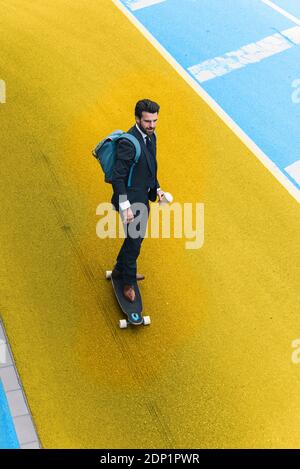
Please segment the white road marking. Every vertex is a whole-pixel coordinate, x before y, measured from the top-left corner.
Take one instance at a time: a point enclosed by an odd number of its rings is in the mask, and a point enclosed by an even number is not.
[[[300,186],[300,159],[292,164],[286,167],[285,170]]]
[[[195,77],[201,83],[229,73],[235,70],[243,68],[250,64],[256,63],[300,44],[300,27],[296,26],[282,31],[281,33],[276,33],[260,40],[255,43],[251,43],[242,47],[238,50],[229,52],[221,56],[216,57],[212,59],[206,60],[190,67],[188,69]]]
[[[165,2],[167,0],[125,0],[125,4],[133,11],[134,11],[157,4]]]
[[[300,25],[300,19],[299,19],[274,3],[272,1],[268,0],[260,0],[264,3],[275,10],[276,11],[284,16],[293,22],[298,25]]]

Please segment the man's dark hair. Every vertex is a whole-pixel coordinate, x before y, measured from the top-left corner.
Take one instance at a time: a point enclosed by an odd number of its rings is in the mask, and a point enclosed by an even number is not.
[[[137,102],[135,108],[135,116],[139,117],[141,120],[142,116],[142,112],[155,113],[159,113],[160,106],[155,102],[152,101],[148,99],[144,99]]]

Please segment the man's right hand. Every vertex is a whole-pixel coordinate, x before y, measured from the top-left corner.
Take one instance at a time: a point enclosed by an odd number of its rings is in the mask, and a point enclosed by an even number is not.
[[[126,224],[130,223],[134,220],[134,216],[132,211],[130,207],[129,208],[123,211],[122,214],[123,218],[123,222]]]

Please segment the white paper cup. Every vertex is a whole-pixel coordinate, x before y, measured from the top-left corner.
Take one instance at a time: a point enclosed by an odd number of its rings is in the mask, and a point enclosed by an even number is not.
[[[172,202],[173,201],[173,197],[170,193],[166,192],[164,192],[163,198],[159,201],[159,205],[164,205]]]

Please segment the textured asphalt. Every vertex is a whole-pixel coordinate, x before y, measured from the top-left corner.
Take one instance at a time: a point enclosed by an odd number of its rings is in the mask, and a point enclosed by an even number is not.
[[[300,423],[299,367],[291,361],[291,342],[300,335],[299,264],[299,205],[116,7],[110,0],[50,0],[0,0],[0,76],[7,84],[7,103],[0,104],[1,198],[0,250],[0,310],[42,444],[46,448],[288,447],[299,446],[298,430]],[[105,270],[111,268],[121,241],[96,237],[96,207],[101,202],[110,200],[110,187],[103,183],[100,169],[89,153],[100,138],[117,128],[128,129],[134,122],[133,111],[136,101],[145,97],[156,100],[161,106],[157,131],[158,139],[159,181],[163,188],[173,194],[176,202],[205,203],[205,242],[200,250],[186,250],[184,239],[145,239],[138,269],[147,276],[141,285],[145,314],[151,314],[152,326],[124,331],[118,328],[120,314],[109,283],[104,278]]]

